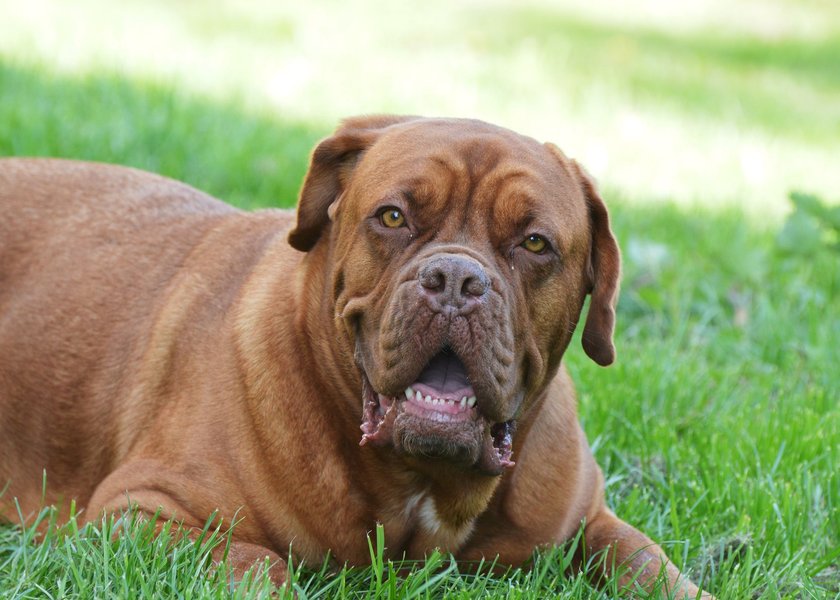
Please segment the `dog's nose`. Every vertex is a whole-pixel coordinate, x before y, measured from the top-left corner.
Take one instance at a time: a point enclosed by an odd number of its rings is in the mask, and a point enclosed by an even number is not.
[[[448,306],[462,308],[475,303],[486,293],[490,285],[490,281],[483,267],[476,261],[468,257],[452,254],[433,255],[419,270],[418,277],[421,291],[432,300],[434,308],[441,309]]]

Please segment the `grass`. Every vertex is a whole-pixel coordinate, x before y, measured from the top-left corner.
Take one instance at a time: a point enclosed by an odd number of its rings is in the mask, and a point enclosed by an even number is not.
[[[63,76],[45,76],[41,70],[23,69],[0,61],[0,149],[1,154],[24,156],[56,156],[126,164],[190,182],[203,189],[222,195],[229,201],[252,209],[267,204],[293,206],[311,148],[326,132],[305,123],[281,121],[259,112],[244,114],[233,105],[213,103],[190,94],[182,94],[171,86],[132,83],[120,77],[88,75],[78,78]]]
[[[393,562],[384,558],[385,542],[383,529],[378,526],[369,539],[371,567],[367,569],[345,569],[335,572],[328,561],[314,569],[292,564],[288,589],[276,590],[262,573],[260,564],[236,582],[224,564],[214,565],[211,556],[212,549],[229,543],[229,533],[209,520],[197,541],[186,541],[176,526],[168,522],[158,534],[153,524],[131,512],[80,527],[74,515],[66,524],[56,524],[52,509],[43,509],[33,526],[20,533],[0,530],[0,551],[8,552],[9,586],[3,590],[4,596],[25,598],[34,597],[66,598],[131,597],[156,598],[162,597],[251,599],[270,596],[309,598],[357,597],[380,598],[473,598],[548,597],[562,587],[564,598],[582,599],[591,597],[592,590],[583,576],[569,577],[568,572],[578,541],[535,555],[530,568],[510,570],[502,576],[493,574],[495,564],[461,565],[436,550],[423,562]],[[39,521],[49,525],[43,538],[35,534]],[[616,594],[617,587],[614,582],[606,584],[606,593]]]
[[[619,362],[604,370],[587,361],[576,337],[565,359],[578,384],[582,422],[608,479],[607,500],[618,514],[664,544],[676,561],[721,598],[836,598],[840,593],[840,253],[823,243],[795,252],[777,240],[793,189],[808,190],[836,203],[840,174],[829,159],[840,154],[840,71],[835,67],[840,31],[840,4],[819,0],[728,3],[710,0],[673,7],[656,3],[619,8],[613,3],[461,3],[445,12],[441,0],[408,18],[396,4],[374,10],[373,3],[282,3],[188,2],[64,3],[41,0],[8,7],[0,24],[0,155],[52,155],[132,165],[176,177],[244,208],[293,205],[311,147],[342,115],[378,111],[479,116],[558,143],[598,174],[626,260],[616,336]],[[173,529],[156,538],[143,522],[127,515],[90,526],[55,523],[41,536],[35,529],[0,525],[0,597],[261,597],[270,589],[261,575],[236,585],[208,560],[210,545],[225,542],[225,531],[211,528],[199,545],[178,538]],[[372,568],[293,567],[299,597],[613,597],[615,589],[597,593],[583,576],[563,571],[568,547],[539,553],[531,570],[471,574],[437,553],[424,565],[398,565],[382,559],[382,534],[372,531]]]
[[[0,57],[26,68],[48,65],[49,72],[80,78],[112,74],[267,113],[288,122],[311,123],[324,132],[341,116],[373,112],[458,115],[483,118],[559,144],[632,202],[676,202],[682,205],[741,205],[752,217],[781,219],[789,189],[804,186],[827,198],[840,188],[840,170],[828,168],[840,151],[840,83],[836,60],[840,35],[840,4],[826,0],[744,0],[735,6],[718,0],[695,0],[679,10],[660,0],[633,0],[619,10],[610,1],[534,0],[514,3],[501,0],[427,1],[421,11],[409,11],[401,2],[384,6],[374,0],[291,2],[216,0],[209,3],[129,0],[125,2],[37,0],[11,4],[0,22]]]

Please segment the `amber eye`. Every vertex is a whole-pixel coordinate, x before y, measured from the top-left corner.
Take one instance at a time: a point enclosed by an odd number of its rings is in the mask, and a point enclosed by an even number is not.
[[[535,234],[531,234],[521,244],[526,250],[538,254],[544,252],[548,245],[545,239],[539,235]]]
[[[397,228],[405,226],[405,217],[400,209],[394,208],[386,208],[380,215],[380,221],[385,227],[392,228]]]

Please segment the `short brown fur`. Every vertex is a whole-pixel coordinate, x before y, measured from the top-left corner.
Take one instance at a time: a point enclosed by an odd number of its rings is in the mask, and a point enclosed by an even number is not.
[[[602,476],[578,423],[573,386],[561,362],[587,294],[592,298],[582,340],[587,354],[601,365],[614,361],[612,336],[620,259],[603,203],[589,178],[556,148],[478,121],[387,117],[351,118],[315,150],[296,214],[275,209],[243,213],[180,183],[135,170],[107,165],[43,159],[0,160],[0,483],[11,483],[0,503],[0,517],[14,520],[13,497],[29,515],[40,507],[42,471],[47,470],[47,502],[66,510],[72,498],[91,520],[130,503],[199,528],[215,510],[226,519],[239,515],[231,561],[241,571],[267,555],[276,561],[274,580],[284,579],[282,556],[291,545],[300,558],[318,563],[328,550],[341,562],[368,562],[367,533],[383,522],[391,555],[418,558],[437,546],[467,560],[499,556],[503,564],[522,564],[536,548],[569,540],[584,521],[588,551],[611,550],[616,563],[644,569],[639,582],[648,587],[663,564],[679,597],[700,594],[646,536],[616,518],[604,505]],[[396,396],[438,346],[449,339],[473,372],[488,374],[478,404],[493,421],[516,420],[512,467],[498,475],[443,460],[426,460],[386,445],[358,447],[363,376],[377,392]],[[420,331],[404,323],[419,310],[412,282],[424,260],[440,251],[477,261],[490,277],[495,312],[464,317],[472,330],[432,315]],[[524,205],[551,234],[559,259],[523,255],[516,237],[526,219]],[[412,232],[379,232],[371,210],[389,197],[412,217]]]

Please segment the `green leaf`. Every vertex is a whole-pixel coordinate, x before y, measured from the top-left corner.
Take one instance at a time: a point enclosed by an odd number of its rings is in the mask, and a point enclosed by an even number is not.
[[[794,191],[789,194],[789,197],[794,206],[809,214],[818,217],[822,216],[826,209],[825,205],[816,195],[807,193]]]
[[[822,230],[816,218],[797,209],[787,220],[777,236],[777,245],[782,251],[794,254],[814,254],[822,245]]]
[[[827,207],[824,214],[823,219],[827,224],[840,233],[840,205],[837,206]]]

